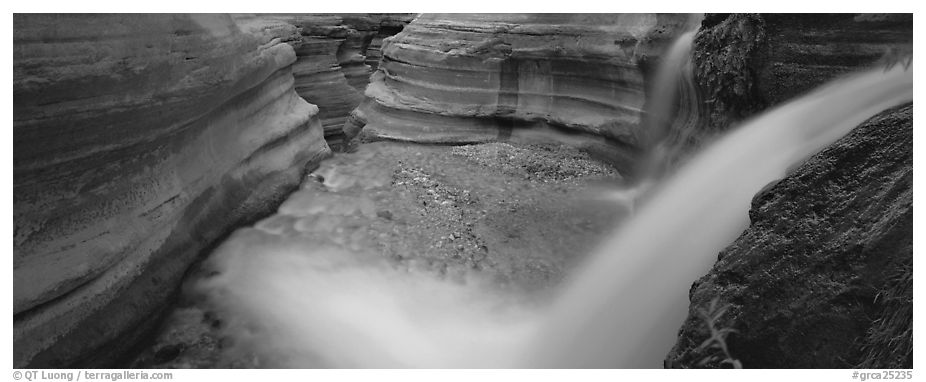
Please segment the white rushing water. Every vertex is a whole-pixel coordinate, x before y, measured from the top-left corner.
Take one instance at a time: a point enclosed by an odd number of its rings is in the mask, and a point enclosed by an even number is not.
[[[627,206],[631,211],[650,190],[652,186],[665,176],[673,162],[686,147],[686,143],[697,127],[699,106],[696,87],[694,83],[691,53],[695,37],[703,15],[693,13],[687,23],[688,31],[679,36],[669,48],[663,58],[652,84],[648,90],[650,94],[644,118],[645,146],[649,152],[637,166],[636,181],[623,187],[602,192],[599,197]]]
[[[645,122],[646,146],[652,148],[662,142],[667,141],[671,133],[670,129],[675,125],[676,129],[683,133],[688,133],[686,127],[690,127],[694,124],[687,120],[677,121],[679,109],[684,110],[683,119],[689,119],[692,113],[697,111],[697,99],[694,88],[691,63],[691,52],[699,24],[700,26],[701,15],[692,15],[688,22],[688,31],[680,35],[667,50],[660,65],[652,84],[648,90],[649,100],[646,109]]]
[[[205,280],[198,286],[210,293],[222,316],[229,318],[224,330],[233,340],[234,345],[226,355],[230,360],[257,357],[249,366],[280,368],[430,368],[511,367],[522,345],[534,335],[538,319],[535,312],[512,298],[495,292],[488,284],[478,279],[452,281],[439,279],[426,272],[397,269],[376,259],[336,249],[318,248],[310,243],[253,230],[244,230],[237,233],[218,249],[212,260],[219,275]]]
[[[748,224],[748,210],[752,197],[766,185],[786,175],[787,169],[840,138],[871,116],[890,107],[912,101],[912,72],[898,65],[887,71],[879,68],[841,79],[765,113],[732,132],[699,154],[659,187],[638,213],[607,241],[573,278],[572,283],[557,301],[536,339],[529,345],[525,365],[535,367],[579,367],[646,368],[662,367],[662,360],[675,341],[677,332],[687,313],[687,293],[692,282],[706,273],[722,249],[736,238]]]
[[[402,270],[365,258],[324,248],[294,238],[286,239],[265,227],[240,230],[215,251],[208,262],[219,273],[198,285],[229,321],[224,331],[234,340],[233,350],[257,356],[257,366],[284,367],[539,367],[660,368],[688,311],[687,293],[692,282],[708,271],[718,252],[735,239],[748,224],[747,214],[751,199],[763,186],[786,175],[786,170],[841,137],[868,118],[885,109],[912,100],[912,71],[898,66],[890,70],[877,69],[846,77],[765,113],[718,140],[653,189],[647,201],[573,275],[551,307],[527,306],[477,280],[453,283],[411,270]]]

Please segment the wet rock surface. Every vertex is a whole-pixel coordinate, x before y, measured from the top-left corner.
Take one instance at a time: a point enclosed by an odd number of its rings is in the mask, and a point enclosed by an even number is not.
[[[714,325],[738,330],[727,338],[730,354],[748,368],[912,368],[912,266],[913,220],[912,195],[913,158],[912,105],[885,111],[857,128],[854,132],[807,161],[787,177],[755,196],[750,213],[751,225],[731,246],[724,250],[711,271],[692,285],[690,313],[679,333],[679,340],[667,357],[667,364],[676,367],[721,367],[715,348],[699,348],[710,334],[698,312],[716,298],[729,309]]]
[[[490,280],[498,289],[543,299],[573,265],[594,247],[597,241],[627,214],[623,207],[611,201],[593,199],[598,186],[620,181],[614,170],[569,147],[560,145],[535,146],[498,143],[456,147],[411,145],[399,143],[379,142],[361,145],[356,152],[336,155],[307,177],[301,188],[279,207],[278,213],[240,231],[236,235],[274,238],[274,242],[298,241],[303,248],[334,247],[370,255],[398,267],[412,267],[442,278],[457,279],[473,273]],[[232,360],[222,359],[221,321],[191,289],[165,324],[153,344],[135,360],[134,367],[259,367],[245,356]],[[200,277],[194,273],[188,284]],[[255,244],[252,249],[259,252],[261,245]]]

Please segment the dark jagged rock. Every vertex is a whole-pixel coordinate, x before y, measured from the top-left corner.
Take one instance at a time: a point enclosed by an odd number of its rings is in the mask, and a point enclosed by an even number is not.
[[[751,216],[753,224],[733,245],[724,251],[714,269],[692,287],[690,313],[667,360],[672,366],[695,367],[709,354],[697,348],[707,333],[697,313],[715,296],[733,307],[723,323],[742,331],[730,337],[731,351],[748,367],[911,367],[903,342],[879,347],[872,344],[883,343],[883,333],[904,329],[904,322],[872,321],[882,315],[895,313],[902,320],[910,306],[904,303],[902,272],[908,265],[912,216],[909,177],[912,170],[911,107],[882,114],[807,163],[799,171],[755,199]],[[757,113],[847,73],[867,67],[894,63],[912,43],[912,18],[908,15],[876,15],[708,14],[696,38],[694,56],[699,93],[706,97],[699,134],[714,135]],[[893,290],[900,295],[889,302],[873,299],[878,292]]]
[[[701,120],[701,130],[722,131],[733,122],[741,120],[766,107],[767,103],[759,91],[758,77],[766,62],[769,42],[765,20],[761,16],[754,14],[706,15],[694,42],[693,55],[696,80],[703,98],[708,104]]]
[[[291,68],[297,57],[286,41],[298,36],[291,25],[263,26],[221,15],[120,14],[106,15],[17,14],[14,18],[14,160],[14,281],[13,366],[39,368],[78,365],[103,366],[122,354],[157,318],[196,254],[234,227],[269,212],[300,182],[303,172],[329,154],[314,107],[296,95]]]
[[[674,367],[695,367],[714,352],[697,348],[710,335],[697,312],[715,298],[731,307],[716,325],[738,330],[726,340],[731,353],[748,368],[848,368],[853,367],[912,368],[912,186],[913,176],[912,105],[883,112],[796,169],[792,174],[755,197],[750,213],[751,226],[729,247],[722,252],[712,270],[692,285],[690,314],[681,329],[678,342],[666,359]],[[704,366],[718,367],[716,359]]]
[[[700,92],[706,103],[700,128],[709,132],[720,131],[765,109],[802,94],[841,75],[875,64],[889,52],[912,50],[912,14],[707,14],[703,20],[695,42],[694,55],[696,78]]]
[[[913,34],[913,23],[912,14],[764,14],[769,40],[768,58],[759,78],[759,90],[769,105],[775,105],[804,93],[823,83],[861,68],[876,65],[885,55],[898,50],[912,52]]]

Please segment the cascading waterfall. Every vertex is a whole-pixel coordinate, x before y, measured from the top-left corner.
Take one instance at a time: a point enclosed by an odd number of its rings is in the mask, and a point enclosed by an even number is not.
[[[912,71],[898,66],[888,70],[878,68],[839,80],[755,118],[704,150],[659,187],[639,212],[605,243],[583,268],[574,275],[572,283],[558,299],[547,320],[539,330],[543,335],[527,348],[531,350],[524,363],[534,367],[579,367],[634,368],[662,367],[662,359],[675,340],[676,332],[687,313],[687,292],[691,283],[707,271],[720,251],[747,227],[749,202],[762,187],[786,175],[787,169],[843,136],[870,117],[890,107],[912,101]]]
[[[626,222],[573,275],[551,307],[537,307],[496,292],[479,282],[455,283],[410,270],[400,270],[375,261],[295,240],[283,242],[267,226],[238,231],[210,257],[209,266],[218,273],[201,281],[198,286],[229,322],[223,330],[235,341],[235,349],[257,354],[262,360],[259,366],[284,367],[561,367],[641,368],[660,367],[687,312],[687,292],[692,281],[706,272],[719,252],[746,227],[750,200],[763,186],[785,175],[788,168],[841,137],[869,117],[885,109],[912,100],[912,71],[898,66],[890,70],[876,69],[840,80],[768,112],[717,141],[655,187],[647,202]]]
[[[684,59],[678,70],[670,73],[660,73],[660,76],[668,76],[675,79],[674,83],[677,93],[677,110],[673,113],[674,119],[664,129],[662,141],[657,144],[650,159],[652,172],[641,174],[646,177],[657,178],[666,175],[667,170],[676,167],[678,162],[684,154],[690,151],[698,142],[694,142],[699,124],[700,101],[698,97],[697,86],[694,81],[694,64],[691,56],[696,30],[693,30],[680,37],[679,42],[686,48],[677,52],[670,52],[670,54],[680,56]],[[669,101],[657,101],[664,104]],[[669,87],[674,84],[670,82]]]
[[[699,100],[693,77],[693,67],[691,53],[697,31],[703,18],[703,14],[691,14],[687,22],[687,31],[679,36],[669,48],[660,64],[652,85],[648,90],[650,94],[644,118],[644,146],[649,152],[638,166],[632,183],[620,188],[603,192],[600,197],[626,206],[632,211],[654,184],[664,177],[681,153],[688,148],[688,141],[697,127],[699,107]]]
[[[664,145],[672,145],[689,134],[697,118],[697,97],[693,79],[691,52],[694,40],[703,15],[697,14],[689,16],[686,31],[677,38],[666,53],[649,90],[650,94],[645,121],[646,146],[652,150],[665,150]]]

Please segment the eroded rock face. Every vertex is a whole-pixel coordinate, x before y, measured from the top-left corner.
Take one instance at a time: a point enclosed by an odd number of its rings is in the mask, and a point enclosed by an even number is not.
[[[704,19],[695,42],[694,57],[697,81],[704,99],[709,102],[703,115],[702,130],[723,131],[729,126],[765,109],[800,95],[837,77],[874,64],[890,53],[900,51],[912,51],[913,25],[910,14],[708,14]]]
[[[697,309],[707,307],[712,298],[731,307],[715,325],[738,330],[726,340],[731,353],[748,368],[846,368],[851,367],[912,368],[912,202],[913,149],[912,136],[912,106],[908,105],[876,116],[798,168],[794,173],[755,197],[750,214],[751,226],[729,247],[722,252],[712,270],[692,285],[690,313],[680,331],[678,342],[669,354],[666,363],[678,367],[699,367],[702,360],[716,353],[697,348],[710,335]],[[717,360],[705,364],[717,368]]]
[[[770,43],[767,63],[760,75],[759,86],[768,103],[774,105],[804,93],[825,82],[837,77],[874,64],[892,52],[907,51],[912,53],[913,33],[913,14],[835,14],[825,15],[803,14],[764,14]]]
[[[714,296],[732,307],[718,327],[731,327],[741,332],[730,336],[731,353],[749,368],[832,368],[847,367],[912,368],[906,324],[912,302],[909,279],[904,280],[904,269],[912,269],[912,184],[912,106],[883,113],[803,165],[798,171],[754,199],[750,228],[722,254],[712,270],[692,286],[690,313],[681,330],[679,341],[666,359],[671,367],[695,367],[713,352],[696,349],[708,336],[699,312]],[[789,15],[707,14],[696,37],[694,56],[697,81],[706,102],[701,125],[703,135],[718,134],[745,119],[847,73],[875,65],[903,64],[905,52],[912,49],[912,17],[902,14],[880,15],[835,14]],[[885,332],[902,340],[884,342]],[[719,366],[716,360],[704,364],[710,367]]]
[[[539,123],[605,137],[626,147],[616,150],[627,150],[639,144],[640,119],[645,100],[645,72],[683,29],[688,19],[687,15],[551,14],[426,14],[418,17],[399,34],[385,41],[382,61],[365,93],[367,98],[348,120],[345,131],[349,136],[363,130],[366,136],[381,139],[439,143],[461,143],[505,140],[513,126],[528,126]]]
[[[152,324],[197,253],[236,225],[269,212],[300,182],[303,172],[329,154],[315,108],[295,93],[291,65],[297,60],[292,48],[283,41],[297,35],[291,27],[266,28],[245,22],[240,25],[227,15],[88,15],[16,14],[14,22],[14,367],[59,367],[73,365],[106,365],[127,348],[136,336]]]
[[[378,68],[382,55],[383,40],[399,33],[418,15],[412,14],[392,13],[394,14],[370,14],[379,21],[379,27],[376,33],[370,41],[366,48],[365,54],[366,58],[365,63],[374,71]]]
[[[360,104],[372,70],[368,63],[367,50],[373,40],[396,33],[411,19],[411,15],[396,14],[392,15],[360,14],[305,14],[295,15],[275,14],[237,15],[236,19],[264,25],[289,25],[297,29],[295,38],[288,40],[295,50],[298,59],[293,67],[297,93],[307,101],[319,107],[319,118],[324,128],[326,141],[335,150],[341,147],[344,136],[342,129],[351,111]]]

